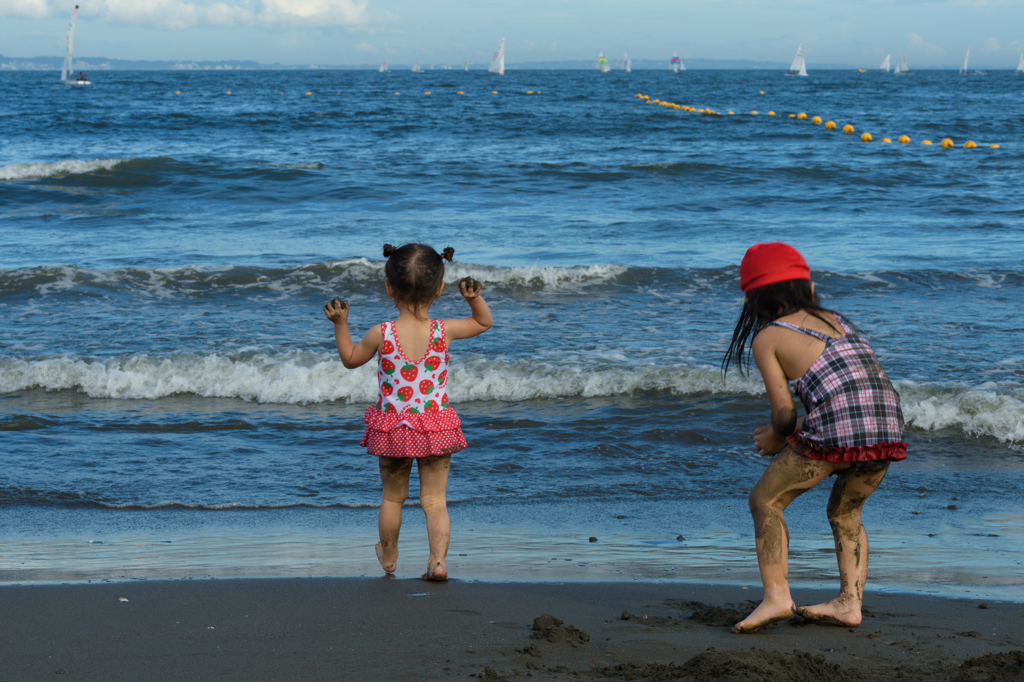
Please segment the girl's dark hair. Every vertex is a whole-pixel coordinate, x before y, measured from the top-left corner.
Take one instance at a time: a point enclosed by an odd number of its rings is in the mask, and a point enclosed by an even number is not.
[[[385,274],[395,293],[395,303],[405,304],[417,308],[431,303],[437,291],[442,285],[445,271],[444,260],[451,262],[454,255],[454,249],[449,246],[440,255],[430,246],[423,244],[407,244],[397,248],[386,243],[383,248],[383,255],[388,259],[385,266]]]
[[[743,375],[751,363],[751,351],[747,347],[748,342],[770,323],[784,316],[795,313],[802,309],[821,320],[841,334],[843,330],[821,314],[834,312],[820,306],[820,299],[813,293],[810,280],[794,279],[779,282],[752,289],[747,294],[728,349],[722,362],[722,372],[726,373],[730,364],[736,364]]]

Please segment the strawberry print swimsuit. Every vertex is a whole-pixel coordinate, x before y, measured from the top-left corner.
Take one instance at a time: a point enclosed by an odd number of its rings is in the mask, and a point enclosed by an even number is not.
[[[435,318],[431,322],[430,343],[424,357],[417,362],[410,361],[401,349],[393,320],[381,324],[383,340],[378,362],[379,399],[366,409],[364,416],[365,432],[360,443],[371,455],[398,458],[418,458],[452,454],[468,447],[461,429],[461,420],[448,401],[448,372],[449,358],[443,321]]]

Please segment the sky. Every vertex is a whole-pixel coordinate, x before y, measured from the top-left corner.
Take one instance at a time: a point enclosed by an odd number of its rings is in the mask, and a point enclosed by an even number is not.
[[[973,66],[1014,67],[1024,47],[1024,0],[907,0],[842,2],[833,0],[484,0],[0,0],[0,54],[11,58],[62,55],[67,22],[76,1],[80,4],[75,57],[191,61],[238,59],[287,64],[371,64],[386,59],[394,63],[456,64],[487,61],[502,37],[507,38],[507,63],[596,59],[599,50],[614,58],[626,51],[635,59],[668,59],[676,50],[682,58],[737,59],[788,63],[800,43],[810,68],[816,63],[876,66],[890,52],[894,60],[905,52],[912,67],[957,66],[970,47]]]

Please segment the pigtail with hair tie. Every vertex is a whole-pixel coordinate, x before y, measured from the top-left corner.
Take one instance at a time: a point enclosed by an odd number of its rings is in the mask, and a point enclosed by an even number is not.
[[[384,244],[383,249],[383,256],[388,259],[397,249],[396,247],[390,244]]]
[[[444,249],[442,253],[442,257],[449,262],[453,262],[453,258],[455,251],[453,247],[448,246]]]

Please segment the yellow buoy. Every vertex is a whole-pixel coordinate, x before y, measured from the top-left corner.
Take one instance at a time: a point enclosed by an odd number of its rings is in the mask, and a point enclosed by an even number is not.
[[[639,93],[634,96],[639,99],[643,99],[644,97],[644,95]]]
[[[803,120],[808,118],[807,114],[802,112],[798,114],[797,113],[797,118]]]
[[[704,113],[705,111],[705,109],[701,108],[702,109],[697,109],[697,113]]]
[[[940,143],[941,148],[951,148],[955,146],[954,142],[949,138],[944,138]]]
[[[307,96],[313,95],[312,94],[312,92],[310,91],[308,91],[304,94]]]
[[[796,114],[789,114],[789,118],[793,118],[795,119],[797,117]]]
[[[430,95],[432,94],[431,91],[425,91],[424,95]]]
[[[534,91],[530,90],[531,91],[527,91],[527,94],[531,94],[530,95],[534,94]]]
[[[901,144],[906,144],[911,142],[911,138],[907,135],[903,135],[898,138],[898,142]]]
[[[999,149],[1000,147],[1000,145],[996,144],[992,144],[991,143],[990,148],[995,149]]]
[[[891,143],[891,139],[887,137],[883,137],[882,139],[882,143]]]
[[[873,141],[873,138],[871,134],[867,132],[866,132],[861,135],[861,138],[860,138],[862,142],[869,142]]]
[[[813,124],[821,124],[822,120],[820,116],[815,116],[811,119]]]
[[[462,95],[464,94],[464,91],[457,91],[457,94]]]
[[[757,115],[758,113],[758,111],[757,110],[753,110],[749,113],[751,113],[751,115]]]
[[[923,140],[921,144],[931,146],[932,144],[933,143],[929,140]]]
[[[977,146],[978,145],[974,142],[972,141],[968,141],[964,144],[964,148],[976,148]]]
[[[851,124],[847,124],[842,128],[843,132],[847,134],[851,134],[855,132],[855,128]]]
[[[230,91],[226,91],[226,95],[227,94],[229,95],[233,93]]]
[[[760,95],[764,95],[765,94],[764,91],[760,91],[759,93]]]
[[[401,93],[397,91],[393,93],[395,94],[393,95],[398,95]]]
[[[837,126],[834,121],[829,121],[825,123],[825,128],[828,130],[834,130],[838,127]]]
[[[181,94],[181,93],[180,89],[179,91],[175,91],[174,95],[175,94]]]
[[[498,94],[498,91],[494,90],[490,92],[492,93],[490,94]]]
[[[729,112],[728,110],[728,115],[734,115],[734,111],[730,110]]]
[[[770,110],[767,115],[771,116],[775,116],[776,115],[775,112]]]

